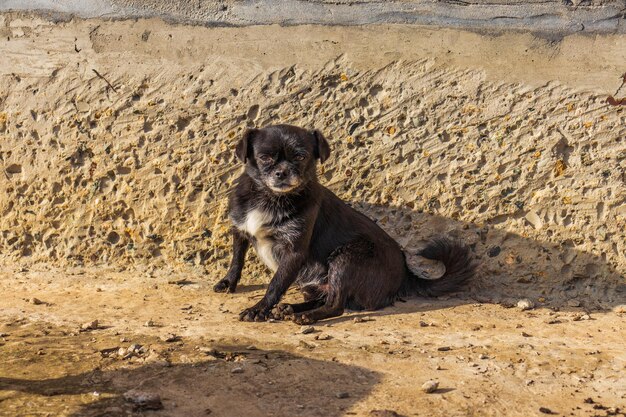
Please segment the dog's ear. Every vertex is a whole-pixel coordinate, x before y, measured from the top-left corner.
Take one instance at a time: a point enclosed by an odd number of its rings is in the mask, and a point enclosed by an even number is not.
[[[254,136],[258,133],[258,129],[250,129],[245,132],[243,136],[236,146],[235,150],[235,154],[239,160],[245,164],[247,160],[251,154],[252,148],[252,141]]]
[[[315,157],[320,160],[320,164],[326,161],[330,155],[330,147],[326,139],[323,135],[319,130],[313,130],[312,133],[314,137],[316,142],[315,153]]]

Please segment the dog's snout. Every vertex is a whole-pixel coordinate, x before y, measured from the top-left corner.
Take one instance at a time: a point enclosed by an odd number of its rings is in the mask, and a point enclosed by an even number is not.
[[[274,173],[275,177],[276,177],[279,179],[284,179],[287,175],[287,173],[285,169],[277,169]]]

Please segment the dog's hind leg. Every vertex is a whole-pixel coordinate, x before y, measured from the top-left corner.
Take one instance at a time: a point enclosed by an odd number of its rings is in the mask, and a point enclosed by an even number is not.
[[[326,293],[326,297],[317,299],[324,303],[323,304],[309,310],[305,310],[294,314],[294,322],[301,324],[310,324],[325,319],[342,315],[346,304],[347,296],[342,286],[342,281],[339,276],[340,273],[344,273],[343,268],[334,268],[331,266],[328,277],[328,283],[323,288]]]
[[[294,314],[294,322],[302,325],[309,324],[313,323],[317,321],[339,316],[343,314],[344,310],[344,302],[337,302],[330,304],[326,303],[320,307],[310,310],[299,313]]]
[[[281,303],[272,309],[272,315],[274,319],[284,320],[293,315],[299,313],[315,309],[325,304],[323,299],[313,299],[315,300],[310,300],[300,303]]]

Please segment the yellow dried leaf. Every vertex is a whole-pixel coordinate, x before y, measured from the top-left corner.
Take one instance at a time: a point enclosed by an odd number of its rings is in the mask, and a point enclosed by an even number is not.
[[[569,112],[573,111],[574,107],[575,106],[571,103],[570,102],[567,106],[567,111]]]
[[[556,177],[563,175],[566,169],[566,166],[564,161],[562,160],[558,160],[555,165],[555,169],[554,167],[555,172],[555,176],[558,176]]]
[[[541,155],[541,151],[537,151],[532,155],[536,158],[539,158]]]
[[[570,204],[572,203],[572,199],[571,198],[566,196],[562,198],[562,203],[565,204]]]
[[[391,126],[387,128],[387,133],[390,135],[394,135],[396,131],[396,128],[392,126]]]
[[[342,82],[343,80],[344,82],[348,80],[348,76],[344,73],[341,73],[340,77]]]
[[[589,122],[584,122],[583,125],[585,128],[589,128],[593,126],[593,122],[587,121]]]
[[[374,128],[375,126],[375,124],[371,122],[367,125],[367,129],[370,130]]]

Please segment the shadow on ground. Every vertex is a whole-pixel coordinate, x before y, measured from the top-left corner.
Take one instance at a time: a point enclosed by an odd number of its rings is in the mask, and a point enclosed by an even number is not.
[[[321,361],[278,350],[261,350],[236,345],[211,347],[210,354],[180,344],[171,346],[171,354],[186,362],[167,365],[163,363],[138,363],[134,361],[102,356],[91,347],[89,335],[71,336],[60,334],[41,338],[41,345],[46,347],[45,355],[35,356],[38,346],[18,347],[20,343],[5,345],[0,354],[5,360],[0,368],[0,416],[47,415],[81,417],[96,416],[143,415],[144,410],[123,398],[126,391],[135,390],[160,394],[164,409],[149,412],[154,416],[271,416],[342,416],[345,410],[368,395],[381,378],[376,372],[331,361]],[[31,359],[35,357],[40,358],[35,365]]]
[[[591,310],[600,310],[626,303],[626,278],[602,257],[576,249],[581,242],[566,240],[559,243],[539,242],[502,229],[497,222],[478,225],[400,207],[390,207],[357,202],[353,207],[371,217],[404,247],[409,258],[425,244],[427,239],[441,234],[460,239],[469,245],[480,265],[476,277],[464,293],[475,300],[485,302],[501,302],[509,299],[530,298],[543,301],[546,305],[562,307],[579,302],[582,306]],[[596,239],[590,236],[584,239]]]

